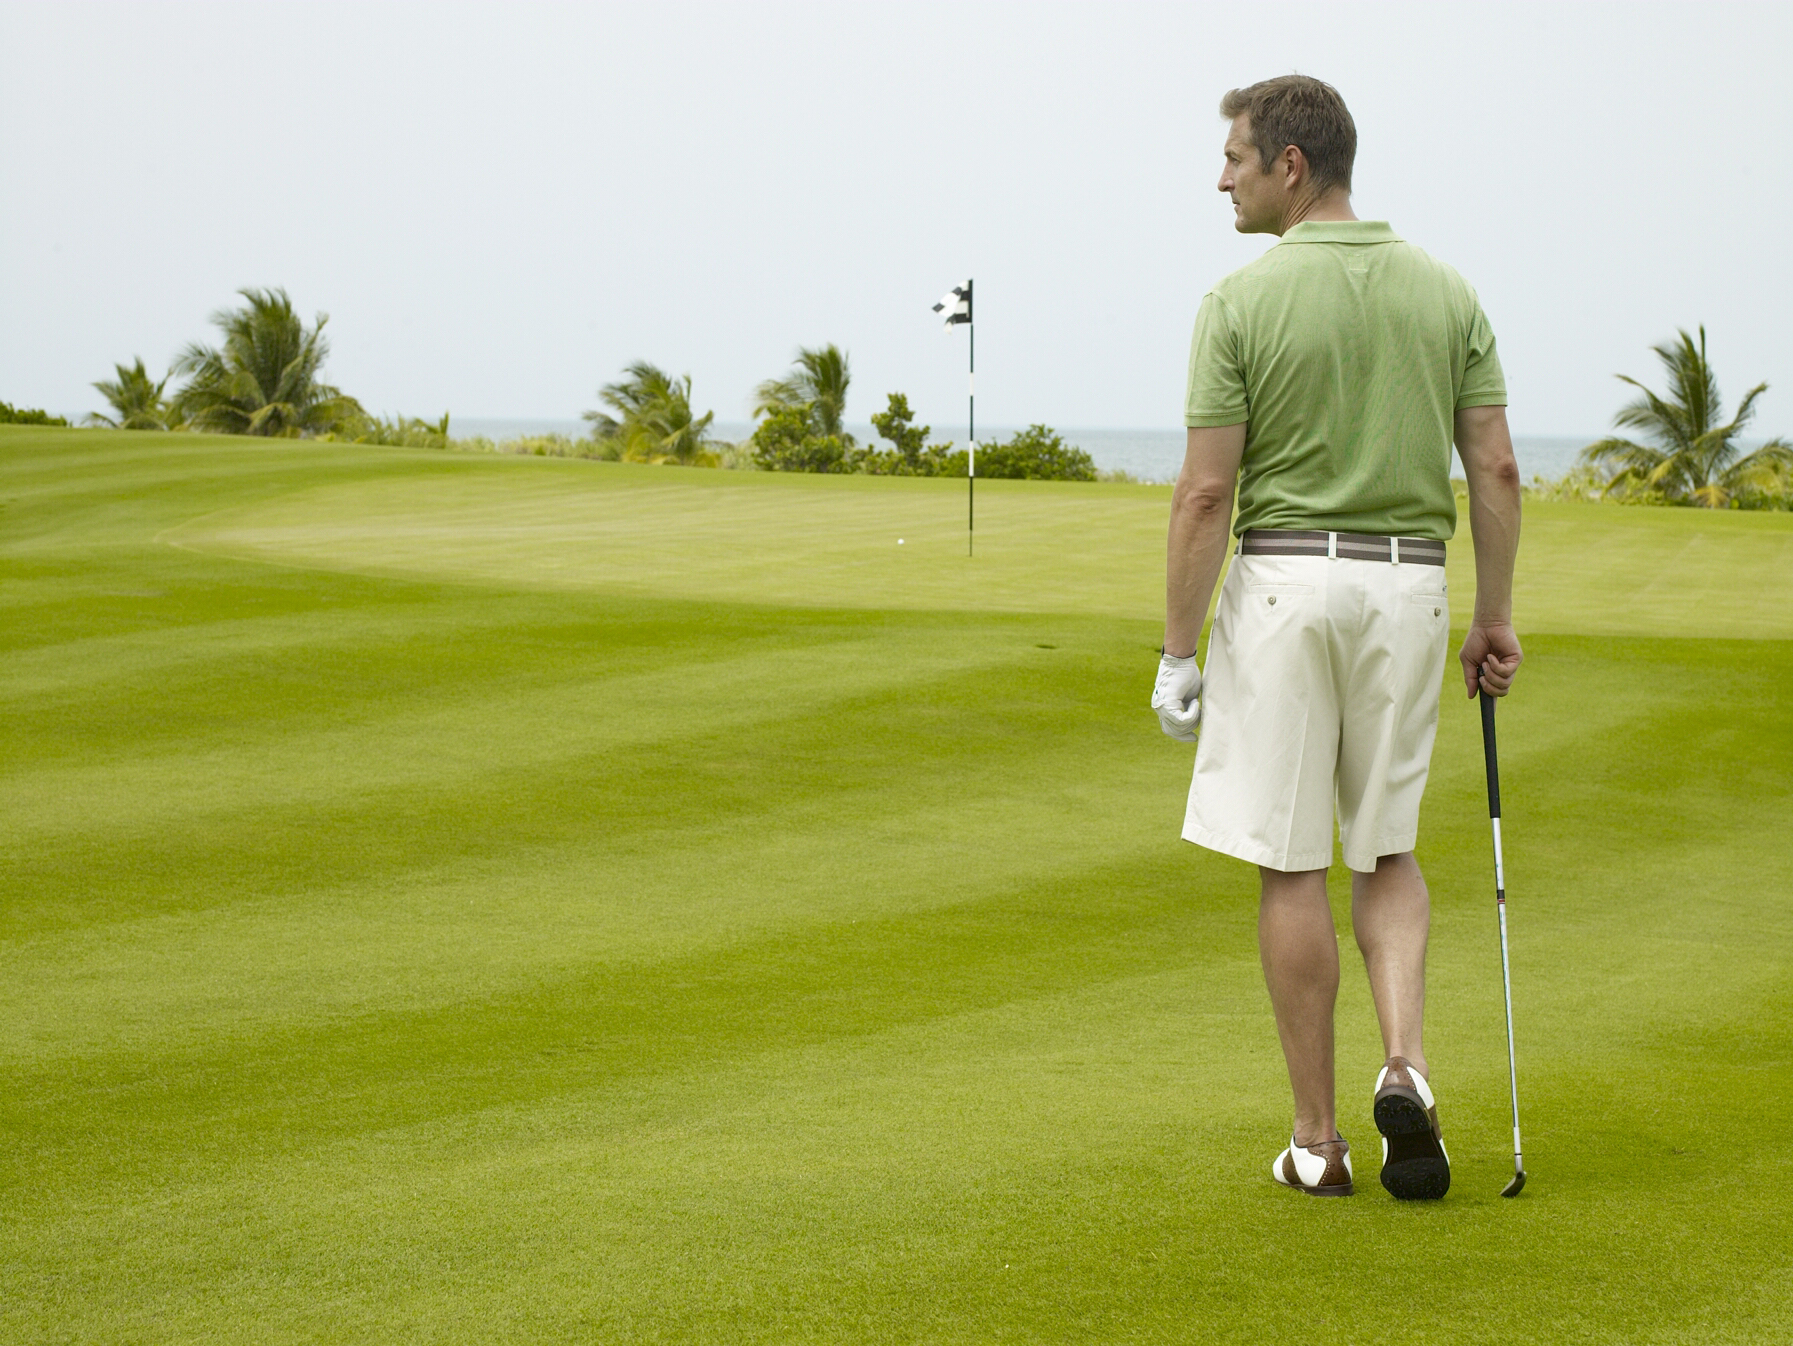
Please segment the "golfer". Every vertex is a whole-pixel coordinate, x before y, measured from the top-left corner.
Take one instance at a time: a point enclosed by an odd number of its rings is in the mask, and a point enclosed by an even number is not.
[[[1313,1195],[1350,1195],[1354,1169],[1336,1120],[1333,1022],[1340,958],[1326,890],[1335,815],[1345,864],[1352,872],[1352,924],[1367,970],[1385,1050],[1371,1112],[1383,1139],[1382,1184],[1397,1199],[1442,1197],[1450,1173],[1422,1033],[1430,899],[1413,851],[1436,726],[1449,614],[1443,558],[1457,521],[1449,458],[1455,441],[1467,481],[1477,580],[1474,612],[1460,656],[1467,694],[1506,695],[1523,656],[1509,616],[1521,485],[1505,418],[1506,390],[1492,332],[1474,291],[1457,273],[1350,207],[1356,128],[1338,92],[1316,79],[1288,75],[1229,92],[1220,107],[1229,124],[1219,188],[1232,199],[1237,231],[1280,236],[1261,258],[1217,283],[1203,299],[1195,325],[1186,390],[1187,449],[1169,520],[1166,643],[1151,703],[1168,735],[1198,741],[1183,838],[1260,867],[1260,953],[1294,1097],[1292,1138],[1271,1166],[1276,1181]],[[1196,660],[1198,634],[1229,549],[1236,553],[1222,589],[1204,674]]]

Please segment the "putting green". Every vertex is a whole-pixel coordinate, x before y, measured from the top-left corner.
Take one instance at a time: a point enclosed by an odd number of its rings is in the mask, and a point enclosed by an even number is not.
[[[1288,1122],[1280,1059],[1255,961],[1251,871],[1175,841],[1190,752],[1161,738],[1143,704],[1155,661],[1164,489],[980,483],[979,557],[962,557],[962,484],[791,478],[160,435],[0,428],[0,812],[1,1339],[24,1341],[1371,1341],[1394,1315],[1434,1342],[1772,1342],[1793,1328],[1791,1162],[1772,1142],[1793,1077],[1793,700],[1793,518],[1569,506],[1531,508],[1519,608],[1530,659],[1501,723],[1528,1191],[1507,1203],[1506,1067],[1475,714],[1447,700],[1419,851],[1436,896],[1429,1043],[1457,1178],[1444,1203],[1396,1207],[1377,1188],[1367,1089],[1380,1058],[1361,974],[1348,970],[1339,1026],[1344,1130],[1357,1146],[1359,1196],[1320,1203],[1274,1188],[1266,1172]]]
[[[162,533],[163,541],[215,554],[375,574],[589,589],[692,599],[900,610],[1041,611],[1161,620],[1168,487],[996,481],[980,483],[976,560],[968,562],[966,484],[941,480],[799,477],[558,461],[497,460],[325,485],[205,516]],[[1793,535],[1785,516],[1534,503],[1527,513],[1524,566],[1515,603],[1530,632],[1783,638],[1793,636]],[[1462,605],[1473,600],[1473,563],[1467,541],[1451,550],[1450,579]]]

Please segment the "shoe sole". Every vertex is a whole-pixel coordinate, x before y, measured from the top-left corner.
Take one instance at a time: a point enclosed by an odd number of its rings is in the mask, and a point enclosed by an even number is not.
[[[1313,1187],[1297,1184],[1290,1184],[1279,1179],[1277,1183],[1288,1189],[1317,1197],[1349,1196],[1354,1194],[1354,1185],[1350,1183],[1339,1185],[1319,1186]]]
[[[1433,1134],[1431,1119],[1416,1093],[1401,1089],[1388,1089],[1375,1099],[1374,1122],[1386,1143],[1386,1154],[1380,1175],[1381,1184],[1396,1200],[1436,1200],[1445,1196],[1450,1186],[1450,1168],[1442,1147]]]

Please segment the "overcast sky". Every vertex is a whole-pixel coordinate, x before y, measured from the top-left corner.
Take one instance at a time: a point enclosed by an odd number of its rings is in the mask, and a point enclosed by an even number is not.
[[[467,417],[576,417],[626,362],[643,357],[694,377],[697,404],[740,421],[754,383],[783,370],[798,344],[841,343],[853,357],[856,422],[904,389],[939,433],[963,434],[964,333],[942,333],[928,306],[954,281],[977,279],[980,422],[1176,428],[1191,318],[1208,283],[1259,254],[1267,240],[1236,236],[1220,193],[1218,97],[1230,87],[1296,69],[1336,84],[1359,126],[1355,206],[1464,272],[1496,326],[1521,434],[1595,434],[1623,398],[1615,371],[1655,377],[1649,345],[1703,321],[1727,399],[1767,379],[1758,431],[1793,434],[1793,322],[1789,322],[1793,7],[1713,4],[1252,5],[1045,3],[634,4],[0,3],[0,399],[78,415],[101,405],[89,384],[138,354],[158,373],[240,286],[286,286],[302,311],[330,313],[331,378],[376,411]]]

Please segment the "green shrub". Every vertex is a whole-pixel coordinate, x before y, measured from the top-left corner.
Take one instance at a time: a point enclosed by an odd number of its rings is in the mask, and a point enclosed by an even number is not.
[[[938,476],[963,479],[968,475],[969,455],[966,449],[953,450],[949,444],[941,455]],[[980,476],[982,465],[982,455],[980,451]]]
[[[750,440],[755,465],[767,470],[900,476],[966,477],[969,453],[948,443],[928,443],[931,427],[913,425],[914,414],[904,393],[890,393],[886,411],[874,414],[871,421],[888,448],[859,447],[848,434],[825,432],[810,405],[763,406],[764,417]],[[1014,479],[1093,481],[1100,479],[1090,454],[1068,443],[1046,425],[1034,424],[1005,442],[991,442],[978,447],[978,476]],[[1115,474],[1109,479],[1130,480],[1125,474]]]
[[[67,427],[71,423],[65,418],[51,415],[42,409],[16,408],[4,401],[0,401],[0,424],[10,424]]]
[[[564,434],[552,433],[544,435],[526,435],[504,440],[496,447],[499,453],[527,456],[576,457],[597,456],[592,452],[581,453],[581,447],[593,448],[590,441],[575,441]]]
[[[1525,499],[1556,502],[1592,502],[1631,505],[1690,507],[1697,502],[1685,496],[1677,498],[1662,490],[1625,480],[1611,481],[1594,466],[1583,464],[1555,479],[1534,475],[1524,488]],[[1760,488],[1740,487],[1716,508],[1785,512],[1793,509],[1793,487],[1783,485],[1777,488],[1772,482]],[[1460,479],[1453,479],[1453,485],[1460,500],[1467,500],[1467,487]]]
[[[755,461],[766,470],[791,472],[848,473],[855,470],[859,454],[843,435],[818,433],[809,407],[789,406],[767,414],[752,435]]]
[[[760,465],[757,460],[752,442],[732,443],[724,441],[714,441],[712,446],[717,459],[717,467],[728,470],[759,470]]]
[[[351,416],[338,423],[336,429],[318,437],[329,441],[412,448],[449,448],[452,442],[449,432],[449,414],[445,412],[438,422],[430,422],[417,418],[401,416],[382,418],[365,415]]]
[[[977,474],[982,477],[1012,479],[1091,481],[1097,480],[1097,471],[1089,453],[1064,442],[1061,436],[1043,424],[1033,424],[1007,441],[978,446]]]
[[[1605,480],[1599,472],[1585,465],[1576,467],[1555,480],[1534,475],[1524,488],[1525,498],[1543,501],[1595,501],[1611,498],[1604,494]],[[1459,497],[1467,499],[1467,483],[1453,478],[1453,487]]]
[[[890,449],[867,449],[860,455],[859,470],[872,475],[917,476],[955,475],[947,470],[952,453],[952,443],[928,444],[931,427],[913,425],[913,414],[905,394],[892,392],[887,398],[887,411],[873,414],[871,420],[880,437],[891,444]]]
[[[1757,490],[1745,488],[1737,493],[1728,504],[1730,508],[1748,510],[1785,512],[1793,511],[1793,485],[1784,485],[1779,490],[1769,489]]]
[[[612,462],[628,460],[624,443],[617,437],[575,439],[563,434],[551,433],[543,435],[527,435],[510,438],[496,444],[489,440],[451,441],[450,447],[466,447],[480,451],[527,456],[570,458]],[[698,465],[713,465],[713,455],[706,452],[698,461]],[[668,458],[656,461],[671,463],[678,461]]]

